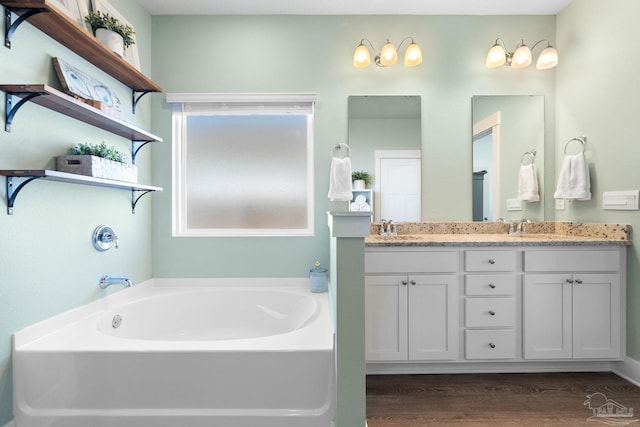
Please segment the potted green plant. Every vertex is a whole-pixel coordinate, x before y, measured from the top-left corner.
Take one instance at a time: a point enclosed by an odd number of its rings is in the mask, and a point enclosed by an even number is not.
[[[80,143],[70,149],[70,155],[58,156],[56,162],[58,171],[107,179],[137,183],[137,166],[126,163],[126,157],[114,147],[108,147],[104,142],[100,144]]]
[[[353,189],[364,189],[371,184],[371,178],[368,172],[364,171],[353,171],[352,174]]]
[[[133,36],[135,34],[134,30],[131,26],[121,23],[119,20],[108,13],[104,13],[100,11],[91,11],[84,19],[86,23],[90,25],[96,37],[118,55],[122,57],[125,49],[135,43]]]

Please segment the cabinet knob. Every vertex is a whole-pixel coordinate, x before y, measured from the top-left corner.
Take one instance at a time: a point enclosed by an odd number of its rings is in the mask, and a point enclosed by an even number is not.
[[[497,346],[493,343],[489,343],[489,347],[493,349]]]
[[[580,284],[581,284],[584,282],[580,279],[575,279],[575,283]]]
[[[489,284],[489,286],[491,289],[495,289],[496,287],[497,286],[493,283]]]
[[[411,280],[410,283],[410,284],[415,286],[416,285],[416,281],[415,280]]]
[[[491,316],[495,316],[496,312],[492,310],[489,310],[488,312]]]
[[[566,279],[566,282],[571,284],[574,283],[573,279]]]
[[[408,283],[408,281],[407,280],[403,280],[401,281],[402,285],[406,286]]]
[[[496,260],[494,259],[489,259],[488,262],[493,265],[494,264],[496,263]]]

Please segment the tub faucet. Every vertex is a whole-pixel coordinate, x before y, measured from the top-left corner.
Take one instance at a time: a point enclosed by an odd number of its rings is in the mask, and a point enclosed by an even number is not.
[[[100,278],[99,284],[100,288],[104,289],[114,284],[120,284],[126,288],[133,286],[133,282],[129,279],[124,277],[112,277],[105,275]]]

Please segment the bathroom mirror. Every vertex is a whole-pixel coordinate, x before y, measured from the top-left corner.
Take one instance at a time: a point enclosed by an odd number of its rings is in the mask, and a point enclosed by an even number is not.
[[[544,220],[544,97],[540,95],[506,95],[502,96],[472,96],[472,121],[473,179],[472,184],[473,221],[494,221],[499,218],[516,219]],[[519,200],[523,194],[525,199],[536,200],[531,195],[532,180],[531,171],[535,171],[539,197],[539,201],[525,201]],[[519,177],[523,173],[525,188],[519,190]]]
[[[407,221],[420,221],[421,211],[421,100],[419,96],[349,96],[348,101],[348,143],[351,148],[352,171],[366,171],[372,176],[374,220],[378,221],[382,218],[398,222]]]

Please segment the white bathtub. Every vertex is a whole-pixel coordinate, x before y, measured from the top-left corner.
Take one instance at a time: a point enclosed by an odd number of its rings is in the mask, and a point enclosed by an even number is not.
[[[333,417],[335,393],[333,333],[326,294],[310,293],[307,279],[153,279],[29,327],[15,334],[13,353],[15,416],[17,427],[224,427],[229,426],[328,427]]]

